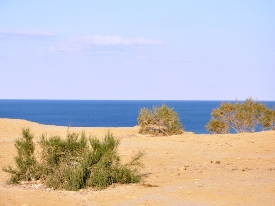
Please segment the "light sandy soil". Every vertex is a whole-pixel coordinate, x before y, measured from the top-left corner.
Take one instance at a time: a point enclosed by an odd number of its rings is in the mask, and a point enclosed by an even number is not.
[[[138,151],[142,150],[146,152],[143,162],[145,166],[141,171],[143,177],[142,184],[120,185],[112,186],[104,190],[99,191],[88,189],[76,192],[72,191],[55,191],[37,184],[31,185],[7,185],[6,181],[9,177],[8,173],[0,170],[0,205],[40,205],[79,205],[83,206],[94,205],[186,205],[194,206],[199,205],[275,205],[275,131],[246,134],[216,135],[198,135],[190,133],[168,137],[154,137],[139,135],[137,126],[130,128],[70,128],[71,133],[85,131],[87,135],[103,136],[110,129],[121,141],[119,151],[125,161]],[[28,127],[35,136],[35,140],[39,140],[42,134],[53,135],[66,135],[68,128],[64,127],[43,125],[22,120],[0,119],[0,167],[14,164],[13,158],[16,154],[13,141],[21,136],[21,129]],[[148,187],[149,184],[157,187]]]

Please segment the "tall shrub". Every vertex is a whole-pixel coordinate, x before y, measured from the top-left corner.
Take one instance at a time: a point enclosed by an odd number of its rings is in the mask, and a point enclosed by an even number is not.
[[[219,108],[214,109],[211,114],[211,119],[206,126],[206,129],[211,133],[229,133],[231,127],[236,133],[245,132],[254,132],[258,129],[262,130],[275,129],[275,112],[273,109],[266,107],[266,105],[260,103],[249,98],[242,103],[237,101],[233,104],[228,102],[222,103]]]

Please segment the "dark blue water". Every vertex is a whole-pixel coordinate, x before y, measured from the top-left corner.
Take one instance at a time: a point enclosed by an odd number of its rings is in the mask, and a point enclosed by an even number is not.
[[[208,133],[205,128],[205,126],[210,119],[211,111],[219,106],[223,101],[123,101],[79,100],[0,100],[0,118],[5,118],[24,119],[35,122],[48,125],[71,126],[94,127],[129,127],[137,125],[137,117],[141,108],[146,107],[150,109],[154,106],[160,106],[164,104],[174,109],[178,114],[185,130],[186,131],[191,131],[200,134]],[[272,102],[263,102],[270,107],[274,107],[275,103],[274,101]]]

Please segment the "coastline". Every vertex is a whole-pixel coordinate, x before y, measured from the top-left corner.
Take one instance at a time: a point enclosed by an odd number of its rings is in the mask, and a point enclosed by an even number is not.
[[[0,199],[0,205],[80,205],[181,205],[275,205],[275,131],[269,131],[253,133],[233,134],[218,135],[185,133],[168,137],[154,137],[138,134],[138,127],[70,127],[68,131],[80,133],[84,130],[87,135],[94,135],[101,138],[109,129],[121,141],[119,152],[125,160],[130,157],[138,151],[143,150],[146,154],[143,160],[145,166],[141,171],[143,184],[123,185],[117,185],[101,191],[86,189],[78,192],[46,190],[37,186],[15,186],[5,184],[10,175],[0,170],[0,197],[5,197]],[[15,155],[14,140],[20,137],[22,128],[30,128],[37,141],[43,133],[48,136],[55,135],[67,135],[68,127],[63,126],[43,125],[25,120],[0,118],[0,168],[13,164]],[[146,187],[146,185],[155,185],[158,187]]]

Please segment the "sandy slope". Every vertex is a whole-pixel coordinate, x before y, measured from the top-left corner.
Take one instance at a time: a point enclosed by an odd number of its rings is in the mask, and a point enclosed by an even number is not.
[[[193,205],[275,205],[275,131],[263,132],[251,134],[221,135],[197,135],[189,133],[170,137],[152,137],[139,135],[137,126],[132,128],[109,128],[117,137],[121,139],[121,143],[119,151],[125,160],[140,150],[147,152],[143,160],[145,166],[142,170],[144,184],[120,185],[100,191],[86,189],[78,192],[50,190],[38,185],[26,186],[12,186],[5,183],[10,175],[0,170],[0,205]],[[51,135],[56,134],[66,135],[68,127],[48,126],[21,120],[0,119],[0,167],[13,164],[13,158],[16,153],[13,145],[16,138],[20,137],[21,128],[29,127],[38,140],[41,134]],[[83,131],[91,135],[103,136],[108,128],[70,128],[70,131],[79,132]],[[145,187],[146,184],[156,185],[158,187]]]

